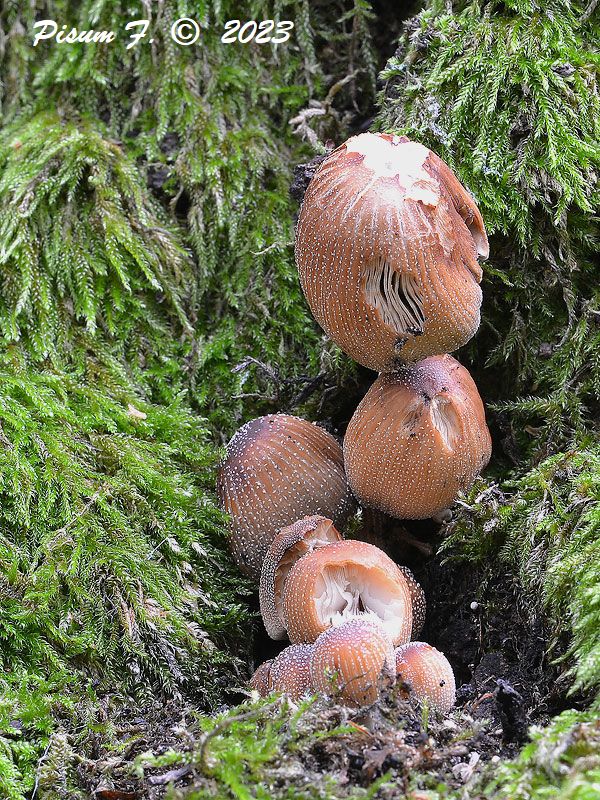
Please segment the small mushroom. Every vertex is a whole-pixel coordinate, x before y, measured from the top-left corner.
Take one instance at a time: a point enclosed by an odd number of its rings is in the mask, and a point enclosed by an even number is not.
[[[444,654],[429,644],[414,641],[399,647],[395,650],[396,672],[397,678],[409,684],[418,699],[422,701],[426,700],[435,708],[442,713],[447,713],[455,703],[456,695],[455,677],[451,666]]]
[[[400,519],[428,518],[451,505],[461,491],[466,490],[488,462],[491,454],[491,438],[486,424],[484,408],[476,386],[468,371],[449,355],[430,357],[393,373],[380,375],[360,403],[349,424],[344,442],[344,455],[347,474],[352,490],[362,504],[376,508]]]
[[[269,684],[270,691],[283,693],[295,701],[312,691],[312,684],[310,672],[310,659],[314,645],[296,644],[286,648],[273,660],[270,671]]]
[[[394,370],[401,361],[412,361],[436,354],[451,352],[469,341],[479,327],[482,271],[477,256],[488,257],[489,249],[483,221],[475,202],[450,169],[439,157],[422,145],[403,137],[380,133],[364,133],[350,138],[323,161],[309,184],[298,219],[295,252],[302,287],[313,314],[325,331],[342,349],[361,364],[378,371]]]
[[[412,598],[406,578],[396,564],[380,549],[366,542],[346,540],[324,546],[309,553],[296,562],[288,574],[283,593],[283,611],[285,627],[292,642],[314,642],[323,631],[330,627],[339,625],[350,618],[359,617],[374,620],[381,625],[395,645],[409,641],[412,628]]]
[[[283,414],[274,414],[254,419],[242,427],[231,440],[218,476],[217,489],[222,508],[231,516],[230,545],[236,562],[242,571],[258,580],[266,551],[279,530],[308,514],[321,514],[332,519],[341,528],[355,507],[344,472],[342,450],[337,441],[322,428],[299,418]]]
[[[380,624],[365,618],[352,618],[337,626],[328,629],[321,633],[314,644],[310,664],[310,673],[314,689],[325,694],[338,694],[341,701],[346,704],[356,706],[370,705],[376,701],[385,682],[394,683],[395,679],[394,652],[392,642]]]
[[[283,618],[283,589],[288,575],[292,567],[301,557],[315,549],[342,539],[341,535],[334,526],[332,520],[316,515],[304,518],[281,530],[270,545],[262,565],[259,595],[261,615],[267,632],[271,638],[278,640],[286,638],[286,630]]]
[[[269,677],[272,663],[273,663],[272,659],[262,663],[256,670],[249,681],[249,687],[258,692],[261,697],[265,697],[269,691]]]
[[[411,596],[413,621],[412,625],[411,638],[416,638],[422,630],[425,621],[426,611],[426,601],[425,594],[421,586],[416,580],[411,570],[405,566],[399,566],[400,571],[402,572],[407,582]]]

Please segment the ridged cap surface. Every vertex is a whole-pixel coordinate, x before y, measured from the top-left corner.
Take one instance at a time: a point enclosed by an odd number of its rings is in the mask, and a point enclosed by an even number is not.
[[[412,613],[413,617],[411,637],[413,640],[418,636],[422,629],[425,621],[426,613],[426,600],[424,591],[421,586],[416,580],[412,572],[408,567],[399,565],[399,569],[403,574],[407,582],[411,597],[412,603]]]
[[[455,677],[451,666],[444,654],[430,645],[422,642],[411,642],[396,649],[395,653],[397,678],[410,684],[416,696],[421,700],[426,700],[441,713],[447,713],[455,703],[456,695]]]
[[[254,419],[242,427],[231,440],[217,480],[217,489],[221,505],[231,518],[230,544],[234,558],[240,569],[258,581],[265,553],[278,531],[308,514],[319,514],[330,518],[341,528],[356,507],[345,476],[341,446],[333,437],[315,424],[293,416],[277,414]]]
[[[334,694],[344,703],[355,706],[371,705],[378,698],[382,684],[386,681],[394,683],[395,662],[392,642],[383,629],[378,623],[366,619],[354,618],[340,625],[326,630],[318,638],[314,645],[310,665],[311,678],[315,690],[329,695]]]
[[[363,133],[347,140],[322,163],[308,186],[297,225],[295,253],[302,287],[313,314],[325,331],[344,351],[361,364],[377,371],[395,370],[401,361],[412,361],[436,354],[451,352],[467,342],[479,328],[482,272],[477,256],[488,257],[489,249],[482,217],[474,201],[450,169],[439,157],[422,145],[403,137],[386,134]]]
[[[298,700],[303,696],[312,692],[312,684],[310,672],[310,662],[313,646],[305,644],[298,644],[287,647],[273,660],[270,671],[269,684],[270,691],[281,692],[285,694],[293,700]]]
[[[344,441],[344,456],[347,475],[353,492],[362,504],[376,508],[400,519],[428,518],[451,505],[461,491],[466,490],[488,462],[491,454],[491,438],[486,424],[484,407],[476,386],[467,370],[448,354],[429,358],[393,373],[380,375],[360,403],[349,424]]]

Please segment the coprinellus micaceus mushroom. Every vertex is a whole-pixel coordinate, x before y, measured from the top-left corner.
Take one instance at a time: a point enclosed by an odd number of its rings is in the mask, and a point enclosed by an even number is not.
[[[306,191],[297,226],[295,252],[302,288],[315,318],[333,340],[356,361],[379,372],[396,369],[400,363],[454,351],[471,338],[479,327],[482,271],[477,257],[487,258],[489,251],[483,220],[475,202],[450,169],[439,157],[422,145],[401,136],[365,132],[346,141],[321,163]]]
[[[336,440],[320,427],[297,417],[276,413],[252,420],[239,429],[227,446],[227,454],[218,474],[217,489],[222,508],[231,516],[230,544],[234,558],[240,569],[258,581],[266,552],[278,531],[308,514],[320,514],[331,519],[340,528],[356,507],[345,476],[342,449]]]
[[[344,441],[344,456],[347,476],[354,493],[362,504],[373,507],[400,519],[428,518],[451,505],[460,492],[467,489],[489,460],[491,452],[491,438],[486,424],[484,408],[476,386],[467,370],[448,354],[429,358],[412,365],[407,365],[395,373],[386,373],[379,376],[360,403],[349,424]]]

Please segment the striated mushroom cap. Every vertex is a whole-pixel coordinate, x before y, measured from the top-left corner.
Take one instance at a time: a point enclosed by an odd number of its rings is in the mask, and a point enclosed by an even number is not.
[[[407,582],[411,597],[412,603],[412,612],[413,618],[411,636],[412,639],[416,638],[422,630],[425,621],[426,611],[426,600],[424,591],[421,586],[416,580],[411,570],[405,566],[399,566],[400,571],[402,572]]]
[[[257,691],[261,697],[265,697],[269,691],[269,677],[272,663],[273,663],[272,659],[262,663],[256,670],[249,681],[249,687],[252,689]]]
[[[339,625],[350,618],[357,617],[373,620],[380,624],[395,645],[409,641],[412,627],[412,598],[406,579],[396,564],[380,549],[366,542],[346,540],[319,548],[301,558],[290,570],[283,592],[283,611],[285,627],[292,642],[314,642],[323,631],[330,627]]]
[[[270,691],[280,692],[285,694],[293,700],[298,700],[303,696],[311,692],[313,687],[310,672],[310,662],[313,645],[303,644],[296,644],[286,648],[273,660],[270,671],[269,686]]]
[[[374,507],[400,519],[428,518],[452,504],[461,490],[466,490],[488,462],[491,454],[491,438],[486,424],[483,403],[468,371],[449,355],[430,357],[414,365],[407,365],[396,373],[380,375],[360,403],[349,424],[344,442],[344,457],[348,480],[358,500],[364,505]]]
[[[313,515],[298,521],[280,531],[270,545],[263,562],[259,590],[260,610],[265,627],[270,637],[277,640],[286,638],[286,630],[283,620],[283,589],[290,570],[298,560],[312,550],[342,539],[341,535],[333,525],[331,520],[317,515]]]
[[[394,652],[392,642],[379,623],[365,618],[352,618],[340,625],[328,629],[321,633],[314,644],[310,665],[311,680],[315,690],[326,694],[339,693],[342,702],[355,706],[370,705],[378,698],[381,686],[387,681],[393,683],[395,679],[395,669]]]
[[[336,525],[341,527],[356,507],[345,477],[341,447],[331,435],[314,424],[293,416],[277,414],[257,418],[244,425],[231,440],[217,480],[217,489],[221,505],[231,518],[230,545],[236,562],[242,571],[258,580],[266,551],[280,529],[309,514],[321,514],[332,519]]]
[[[323,161],[308,186],[297,225],[295,252],[302,287],[313,314],[325,331],[344,351],[364,366],[383,372],[396,369],[401,361],[411,361],[456,350],[473,336],[479,326],[482,272],[477,256],[488,257],[489,249],[483,221],[475,202],[450,169],[439,157],[422,145],[402,137],[385,134],[364,133],[350,138]]]
[[[396,677],[410,684],[419,701],[426,700],[441,713],[447,713],[455,703],[456,695],[455,677],[451,666],[444,654],[430,645],[422,642],[411,642],[395,649]]]

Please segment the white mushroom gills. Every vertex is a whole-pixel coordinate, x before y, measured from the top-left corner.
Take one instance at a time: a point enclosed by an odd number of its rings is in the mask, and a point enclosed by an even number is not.
[[[284,587],[283,609],[284,621],[291,642],[313,642],[325,629],[343,624],[349,619],[358,618],[377,622],[396,645],[410,640],[413,624],[413,600],[407,579],[398,566],[380,549],[368,543],[354,540],[328,544],[302,557],[291,569]]]

